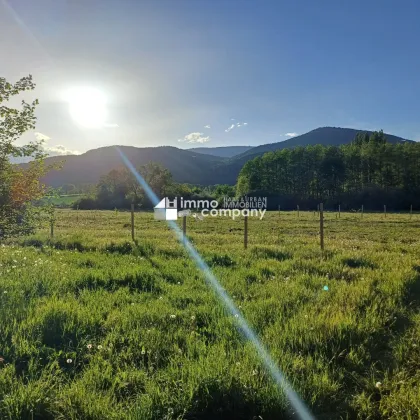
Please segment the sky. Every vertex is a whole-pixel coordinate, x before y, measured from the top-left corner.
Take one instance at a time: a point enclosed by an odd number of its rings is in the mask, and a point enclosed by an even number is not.
[[[348,127],[373,130],[377,129],[412,140],[420,140],[420,47],[420,2],[407,0],[357,0],[347,1],[325,0],[49,0],[0,0],[0,76],[14,81],[31,73],[38,87],[26,97],[39,99],[37,128],[20,140],[44,139],[52,154],[82,153],[90,149],[118,144],[142,147],[169,145],[181,148],[263,144],[277,142],[322,126]]]

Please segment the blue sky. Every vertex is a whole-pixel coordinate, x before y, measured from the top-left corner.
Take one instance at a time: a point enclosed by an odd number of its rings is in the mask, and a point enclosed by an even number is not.
[[[417,1],[247,0],[92,0],[88,1],[36,0],[0,0],[0,56],[8,58],[0,64],[0,75],[13,80],[31,72],[37,83],[35,94],[39,99],[37,131],[47,137],[49,147],[82,152],[97,147],[115,144],[142,146],[169,145],[180,147],[238,145],[255,145],[286,140],[288,133],[301,134],[320,126],[338,126],[365,129],[378,129],[410,139],[420,140],[419,98],[420,86],[420,27],[419,23],[420,5]],[[80,86],[97,89],[106,97],[106,120],[101,127],[83,128],[71,117],[64,93],[69,89]]]

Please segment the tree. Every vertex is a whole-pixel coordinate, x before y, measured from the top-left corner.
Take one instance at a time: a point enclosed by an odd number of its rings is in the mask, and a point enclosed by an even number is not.
[[[101,177],[96,190],[96,203],[97,207],[106,209],[123,208],[129,208],[131,203],[145,207],[151,207],[152,205],[141,185],[133,174],[125,167],[111,170],[107,175]],[[163,197],[174,191],[171,172],[159,164],[151,162],[136,169],[138,172],[159,198]],[[81,201],[78,205],[83,205],[86,201]],[[89,207],[93,203],[89,200]]]
[[[13,84],[0,76],[0,238],[31,232],[35,226],[36,215],[31,205],[32,201],[41,198],[45,192],[45,187],[39,180],[50,168],[45,166],[43,161],[44,155],[41,142],[33,142],[21,147],[14,145],[20,136],[28,130],[35,128],[35,109],[38,104],[38,100],[28,103],[22,100],[20,109],[9,107],[6,104],[11,98],[21,93],[36,88],[30,74]],[[24,168],[10,163],[10,157],[30,157],[34,159]]]
[[[420,207],[420,143],[410,142],[393,144],[387,142],[383,131],[370,133],[359,133],[351,143],[338,147],[332,146],[328,147],[319,145],[293,148],[268,153],[247,162],[242,169],[238,177],[237,188],[238,195],[245,195],[260,191],[290,205],[306,203],[313,206],[322,199],[325,205],[332,207],[338,203],[342,204],[342,208],[357,208],[363,203],[371,208],[381,208],[386,201],[390,208],[406,209],[411,203],[415,207]]]
[[[165,168],[161,165],[157,163],[153,162],[149,162],[148,164],[140,166],[137,170],[149,186],[154,192],[157,196],[160,199],[166,196],[173,182],[172,175],[169,170]],[[143,195],[142,199],[143,205],[149,206],[152,204],[143,190]],[[134,181],[138,184],[138,180]]]

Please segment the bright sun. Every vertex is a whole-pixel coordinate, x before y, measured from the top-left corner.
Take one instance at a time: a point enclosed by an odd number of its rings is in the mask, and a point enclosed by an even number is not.
[[[69,104],[69,108],[70,114],[75,123],[85,128],[99,128],[104,125],[106,118],[106,100],[105,96],[101,91],[94,88],[86,87],[77,87],[79,88],[74,88],[68,91],[66,95],[66,99]]]

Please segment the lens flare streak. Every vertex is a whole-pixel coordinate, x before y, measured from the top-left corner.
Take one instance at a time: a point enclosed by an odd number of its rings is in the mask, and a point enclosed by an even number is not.
[[[276,384],[282,389],[299,418],[303,420],[312,420],[314,418],[310,412],[281,371],[276,365],[274,361],[256,334],[247,323],[245,319],[208,266],[188,239],[183,237],[183,232],[174,221],[168,221],[169,225],[174,232],[178,240],[185,248],[200,270],[204,273],[207,284],[212,288],[228,312],[234,317],[238,328],[247,339],[251,342],[263,364],[270,373]],[[136,170],[133,165],[121,150],[117,146],[117,150],[125,164],[142,187],[154,206],[160,202],[160,200],[146,182]]]

